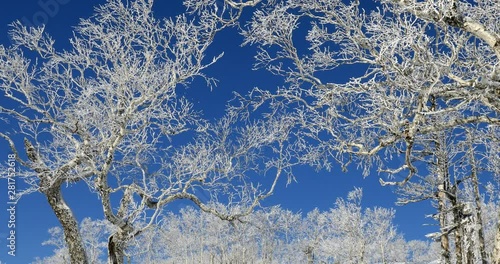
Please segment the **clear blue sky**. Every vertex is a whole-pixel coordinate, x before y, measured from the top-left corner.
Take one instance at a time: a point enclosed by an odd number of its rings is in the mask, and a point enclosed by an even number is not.
[[[307,212],[316,207],[325,210],[333,205],[337,197],[343,197],[356,186],[364,188],[364,206],[371,206],[393,207],[396,197],[390,187],[381,187],[376,173],[364,179],[359,171],[352,169],[347,173],[343,173],[336,169],[331,172],[317,172],[311,169],[304,168],[296,171],[298,183],[293,183],[285,188],[286,180],[282,181],[275,195],[266,201],[267,205],[281,204],[285,208],[295,211]],[[195,82],[187,92],[187,96],[192,98],[199,109],[203,110],[208,117],[217,118],[223,114],[225,103],[231,98],[233,89],[244,93],[255,86],[272,90],[280,81],[265,71],[251,71],[254,51],[251,47],[238,47],[242,40],[235,30],[229,30],[218,36],[210,52],[216,53],[225,52],[225,56],[213,67],[206,72],[219,80],[219,86],[211,91],[200,82]],[[43,195],[33,194],[22,199],[17,206],[17,257],[13,258],[7,255],[7,210],[7,192],[6,181],[1,180],[0,185],[0,206],[1,210],[0,227],[0,261],[10,263],[29,263],[37,256],[46,256],[51,254],[52,248],[40,244],[48,238],[48,229],[59,224]],[[4,2],[0,11],[0,45],[9,46],[8,29],[7,25],[17,19],[34,24],[46,23],[48,33],[53,36],[58,47],[65,47],[73,26],[77,24],[79,18],[91,16],[95,5],[104,3],[103,0],[80,1],[76,0],[40,0],[17,0]],[[423,226],[424,223],[435,224],[429,219],[425,219],[423,215],[434,213],[427,203],[396,208],[396,224],[407,240],[414,239],[424,239],[425,234],[434,231],[432,227]],[[84,185],[76,185],[65,192],[65,197],[79,219],[86,217],[103,218],[100,204]],[[155,13],[157,17],[171,16],[183,11],[181,0],[157,0],[155,4]],[[0,141],[0,161],[4,162],[9,152],[5,141]],[[58,7],[47,11],[40,2],[57,3]]]

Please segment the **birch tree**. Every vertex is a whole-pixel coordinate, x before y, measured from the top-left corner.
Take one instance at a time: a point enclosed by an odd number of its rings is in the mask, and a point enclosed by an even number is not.
[[[500,51],[499,6],[497,1],[489,0],[480,1],[436,0],[429,1],[401,0],[362,1],[282,0],[278,1],[261,1],[261,7],[254,10],[252,18],[242,23],[244,44],[253,45],[257,48],[255,68],[262,68],[283,78],[285,85],[274,92],[257,88],[248,96],[247,107],[271,108],[271,113],[286,112],[302,126],[297,133],[303,140],[317,143],[311,144],[303,158],[315,166],[330,168],[333,161],[345,169],[355,166],[361,169],[365,177],[375,171],[386,175],[380,181],[382,185],[403,186],[418,177],[426,177],[434,165],[420,161],[429,141],[435,140],[435,135],[442,133],[462,135],[466,129],[484,137],[480,141],[488,165],[481,172],[481,176],[491,173],[498,175],[498,153],[490,150],[497,149],[500,101],[500,74],[499,63]],[[500,263],[500,239],[496,240],[492,263]],[[466,137],[455,137],[451,144],[464,144]],[[441,181],[449,171],[441,162]],[[443,188],[440,192],[444,202],[446,192]],[[439,158],[432,151],[427,157]]]
[[[95,15],[88,19],[82,19],[69,42],[69,48],[60,51],[54,44],[55,40],[44,32],[44,27],[28,28],[17,22],[13,23],[11,33],[12,47],[0,46],[0,82],[2,101],[0,112],[2,125],[0,136],[10,147],[22,169],[17,177],[29,186],[19,191],[18,198],[36,191],[44,194],[61,225],[71,263],[89,263],[89,258],[75,216],[61,193],[62,186],[80,182],[86,183],[102,202],[103,217],[114,227],[107,243],[109,263],[123,263],[131,240],[152,226],[166,205],[181,199],[191,201],[200,209],[230,222],[236,221],[256,208],[261,200],[272,194],[280,176],[286,174],[294,156],[287,142],[291,123],[285,118],[272,118],[265,121],[247,122],[230,113],[216,122],[209,124],[177,90],[187,87],[194,78],[204,79],[210,87],[215,82],[202,71],[214,63],[223,55],[206,59],[206,52],[217,32],[231,24],[238,14],[229,9],[225,20],[219,20],[220,10],[215,5],[193,15],[187,14],[161,20],[152,15],[153,0],[138,0],[125,3],[120,0],[110,0],[95,9]],[[264,180],[269,184],[264,186],[253,177],[266,175],[272,178]],[[214,206],[218,200],[226,201],[226,207]],[[184,134],[181,141],[188,144],[172,144]]]

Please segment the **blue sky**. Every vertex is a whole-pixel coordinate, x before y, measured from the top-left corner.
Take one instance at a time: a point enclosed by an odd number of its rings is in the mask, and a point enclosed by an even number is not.
[[[364,188],[364,206],[374,206],[393,207],[397,198],[390,187],[381,187],[376,173],[364,179],[354,167],[346,174],[335,168],[332,172],[318,171],[307,168],[296,169],[297,182],[287,186],[284,178],[274,196],[265,201],[266,206],[280,204],[284,208],[296,211],[307,212],[316,207],[325,210],[332,206],[337,197],[343,197],[356,186]],[[186,94],[208,118],[216,118],[222,116],[225,104],[231,97],[234,90],[244,93],[257,85],[264,89],[273,89],[280,84],[279,80],[263,70],[259,71],[251,71],[254,51],[252,47],[240,47],[241,38],[235,30],[229,30],[217,36],[215,44],[210,51],[216,54],[223,51],[225,55],[218,63],[206,71],[207,74],[219,80],[219,86],[211,90],[204,86],[204,82],[194,82]],[[52,248],[40,244],[48,238],[48,228],[59,225],[43,195],[33,194],[22,199],[17,206],[17,256],[13,258],[7,255],[7,215],[6,210],[7,190],[6,181],[1,180],[0,185],[0,206],[2,210],[0,221],[0,261],[10,263],[28,263],[38,256],[51,255]],[[72,0],[19,0],[4,2],[0,11],[0,45],[9,46],[10,42],[7,34],[8,24],[17,19],[32,24],[46,23],[48,33],[54,37],[57,47],[64,48],[71,33],[72,26],[77,24],[79,18],[91,16],[94,5],[105,3],[103,0],[82,1]],[[432,220],[423,218],[425,214],[435,213],[428,203],[396,207],[396,224],[407,240],[416,239],[425,239],[424,234],[435,231],[433,227],[423,226],[424,223],[435,224]],[[65,197],[79,219],[86,217],[102,218],[101,207],[97,200],[84,185],[75,185],[65,191]],[[171,16],[183,11],[181,0],[164,0],[155,2],[155,13],[157,17]],[[2,140],[0,146],[0,161],[6,160],[9,150]],[[42,6],[44,2],[57,4],[48,10]]]

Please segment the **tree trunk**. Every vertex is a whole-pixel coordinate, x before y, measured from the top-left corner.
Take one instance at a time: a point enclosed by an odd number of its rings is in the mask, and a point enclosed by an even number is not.
[[[446,264],[451,264],[449,244],[449,234],[447,216],[448,213],[446,201],[448,197],[447,194],[450,184],[447,162],[448,159],[446,149],[446,141],[442,138],[445,136],[441,135],[441,136],[438,135],[434,138],[435,142],[435,150],[437,181],[439,183],[437,187],[438,212],[441,236],[440,235],[441,253],[441,261]],[[434,99],[432,102],[432,109],[436,108]]]
[[[463,262],[463,228],[461,222],[462,221],[461,212],[462,209],[457,200],[456,193],[454,193],[455,196],[451,199],[450,199],[453,210],[453,217],[454,223],[456,226],[454,231],[455,237],[455,248],[456,264],[462,264]]]
[[[481,205],[481,200],[479,192],[477,177],[474,181],[475,194],[476,206],[476,225],[479,238],[479,248],[482,261],[480,261],[484,264],[488,264],[488,259],[485,247],[484,231],[483,227],[483,223]]]
[[[476,220],[474,230],[477,226],[477,230],[479,239],[479,248],[482,261],[483,264],[488,264],[487,254],[485,248],[484,232],[483,227],[482,209],[482,204],[481,197],[479,189],[479,181],[477,175],[476,160],[475,162],[474,151],[470,155],[470,160],[472,167],[471,171],[472,181],[474,190],[475,210],[476,214],[475,216]],[[469,149],[473,149],[471,145]]]
[[[44,192],[53,211],[61,224],[62,228],[63,228],[66,245],[67,245],[70,257],[70,262],[73,264],[87,264],[88,261],[83,242],[78,226],[78,224],[71,210],[63,199],[60,187],[60,185],[53,187],[51,187]]]
[[[474,253],[475,245],[474,234],[475,232],[474,222],[470,223],[469,224],[465,231],[466,233],[466,237],[465,235],[464,241],[467,241],[467,252],[466,256],[467,258],[465,263],[470,264],[474,264]]]
[[[443,263],[447,264],[451,264],[449,247],[449,243],[448,232],[444,229],[447,225],[446,216],[446,195],[444,191],[444,184],[440,184],[438,187],[438,202],[439,220],[441,231],[440,241],[441,249],[441,256]]]
[[[456,264],[462,264],[464,257],[464,247],[466,243],[464,243],[464,229],[462,224],[463,216],[463,207],[461,203],[458,199],[458,194],[459,185],[462,181],[457,181],[454,185],[448,188],[447,192],[448,196],[448,200],[450,201],[452,210],[454,228],[455,242],[455,248]],[[448,166],[446,166],[446,173],[448,172]],[[448,180],[451,177],[447,176]]]
[[[125,258],[124,249],[125,251],[123,240],[118,232],[109,237],[108,244],[108,260],[109,264],[123,264],[124,262],[124,256]]]
[[[314,248],[311,246],[307,246],[307,247],[304,251],[305,255],[306,253],[308,264],[313,264],[314,262]]]
[[[493,252],[492,261],[493,264],[500,264],[500,210],[497,222],[496,233],[495,239]]]

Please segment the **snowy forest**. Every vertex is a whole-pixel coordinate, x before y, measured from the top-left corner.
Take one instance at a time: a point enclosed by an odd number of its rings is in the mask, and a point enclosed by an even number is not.
[[[49,229],[43,246],[54,248],[54,255],[37,257],[33,263],[115,263],[500,263],[500,4],[495,0],[183,0],[184,12],[173,17],[156,17],[154,0],[107,0],[96,6],[92,17],[82,18],[68,41],[53,39],[43,26],[29,26],[18,20],[10,25],[10,45],[0,45],[0,139],[10,158],[1,164],[3,182],[15,182],[18,189],[9,196],[11,203],[36,194],[43,198],[61,225]],[[298,212],[266,203],[278,190],[297,183],[303,167],[329,172],[339,168],[351,177],[376,177],[388,192],[394,191],[394,203],[400,206],[419,203],[430,204],[434,211],[422,216],[436,224],[435,231],[418,240],[406,240],[394,222],[396,208],[363,206],[363,188],[354,186],[346,197],[338,197],[329,209]],[[192,85],[202,83],[207,90],[224,85],[211,70],[224,60],[224,48],[252,51],[253,60],[249,68],[269,77],[256,80],[259,86],[233,90],[233,98],[226,103],[224,114],[213,119],[204,115],[211,109],[199,109],[186,92]],[[67,196],[74,185],[84,185],[101,207],[89,209],[88,214],[98,212],[100,217],[77,218]],[[228,31],[236,31],[241,39],[228,41],[221,47],[218,37]],[[187,205],[173,212],[170,205],[182,201]],[[60,41],[69,43],[63,49],[56,44]]]
[[[334,206],[328,211],[315,210],[303,215],[282,209],[278,206],[258,210],[234,223],[222,220],[213,215],[204,213],[192,207],[186,207],[177,214],[169,213],[163,216],[155,227],[148,230],[129,245],[126,258],[133,260],[125,263],[355,263],[440,263],[440,244],[428,239],[405,241],[392,222],[395,209],[362,207],[362,189],[356,188],[348,194],[347,199],[338,198]],[[113,227],[105,221],[85,219],[80,224],[90,263],[104,263],[107,249],[107,239],[113,232]],[[35,264],[57,264],[69,263],[68,251],[64,244],[62,228],[55,227],[49,230],[50,238],[43,245],[55,247],[54,256],[35,260]],[[498,210],[498,202],[489,201],[481,206],[486,212],[483,216],[486,252],[492,252],[495,238],[495,222]],[[475,239],[477,234],[473,221],[467,221],[461,227],[465,237],[463,241],[469,263],[479,263],[480,249]],[[453,253],[451,261],[456,263],[456,257]],[[451,246],[454,253],[453,240]]]

